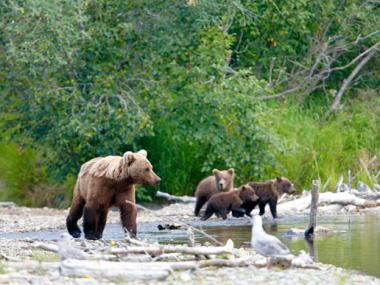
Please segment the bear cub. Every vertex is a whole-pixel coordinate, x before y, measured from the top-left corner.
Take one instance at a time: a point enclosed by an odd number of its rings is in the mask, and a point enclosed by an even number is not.
[[[224,221],[231,210],[240,213],[244,215],[245,209],[241,207],[242,203],[251,202],[257,201],[258,197],[253,189],[248,184],[240,187],[236,190],[228,192],[223,192],[215,194],[209,199],[205,213],[201,220],[207,220],[215,213],[218,217],[222,217]]]
[[[212,171],[213,175],[205,178],[199,183],[195,192],[196,202],[194,212],[195,216],[198,216],[200,211],[203,206],[210,198],[213,194],[220,192],[227,192],[233,190],[234,170],[235,169],[231,168],[227,170],[221,170],[215,169]]]
[[[240,206],[245,209],[245,215],[251,216],[251,212],[258,204],[260,211],[260,215],[264,215],[265,209],[266,204],[269,204],[271,213],[273,218],[277,218],[277,202],[279,197],[284,193],[291,194],[295,193],[296,190],[293,183],[284,177],[278,177],[275,179],[264,182],[250,182],[248,183],[254,190],[259,199],[255,201],[247,201]],[[244,213],[237,211],[233,211],[232,213],[234,217],[240,217],[244,216]]]

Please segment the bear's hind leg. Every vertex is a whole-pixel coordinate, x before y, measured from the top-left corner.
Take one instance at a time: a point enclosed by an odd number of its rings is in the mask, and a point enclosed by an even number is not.
[[[81,235],[81,231],[77,224],[78,220],[82,217],[83,213],[83,210],[85,203],[84,199],[81,198],[78,189],[74,189],[74,195],[70,209],[69,213],[66,219],[66,223],[67,229],[71,236],[75,238],[79,238]]]
[[[207,199],[203,197],[197,197],[196,202],[195,208],[194,210],[194,214],[195,216],[199,216],[199,213],[204,204],[207,202]]]
[[[243,208],[245,208],[245,214],[250,217],[252,217],[251,213],[254,208],[260,203],[256,201],[254,202],[250,201],[245,203],[244,204]]]

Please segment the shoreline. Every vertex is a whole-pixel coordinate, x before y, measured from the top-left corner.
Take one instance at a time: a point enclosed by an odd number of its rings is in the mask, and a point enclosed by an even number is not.
[[[86,284],[91,280],[90,284],[117,284],[125,282],[131,282],[135,284],[146,284],[146,281],[128,280],[122,279],[118,280],[104,279],[95,277],[87,278],[71,278],[60,275],[57,265],[58,256],[54,253],[44,251],[33,247],[35,240],[14,240],[1,238],[1,233],[8,232],[22,232],[46,230],[65,230],[65,220],[68,210],[61,210],[46,208],[29,208],[16,206],[7,208],[0,208],[0,272],[5,273],[0,275],[0,284],[26,284],[26,280],[46,284],[60,283],[71,284]],[[204,268],[194,271],[175,271],[164,281],[153,281],[158,284],[173,284],[179,282],[186,284],[197,282],[201,284],[206,284],[222,282],[228,284],[259,282],[269,284],[289,284],[291,279],[294,285],[298,283],[317,284],[324,282],[331,284],[338,284],[346,282],[353,284],[380,284],[380,279],[362,272],[349,269],[345,269],[327,264],[317,263],[321,270],[293,268],[283,270],[266,268],[258,268],[254,266],[232,268],[228,267]],[[170,204],[154,210],[138,210],[138,223],[163,223],[172,221],[195,223],[200,218],[192,216],[193,204]],[[358,210],[347,206],[334,213],[326,211],[319,213],[319,217],[334,215],[362,215],[366,213],[380,214],[380,207],[365,208]],[[49,269],[38,270],[38,265],[25,270],[22,265],[26,262],[32,263],[36,261],[42,263],[46,261]],[[107,223],[119,224],[119,213],[111,210]],[[111,241],[98,241],[92,242],[86,241],[90,244],[108,246]],[[296,216],[307,216],[307,211],[299,211]],[[244,280],[237,282],[236,276],[244,276]],[[281,216],[290,214],[279,211]],[[211,222],[216,222],[216,218],[211,218]],[[266,216],[269,217],[269,211],[266,211]],[[75,242],[79,245],[80,241]],[[44,274],[40,274],[43,270]]]

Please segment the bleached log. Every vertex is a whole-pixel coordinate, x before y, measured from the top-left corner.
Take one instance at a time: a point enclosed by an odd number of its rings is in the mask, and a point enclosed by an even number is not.
[[[352,193],[342,192],[338,193],[328,192],[320,193],[318,206],[322,206],[330,204],[339,204],[344,206],[349,205],[354,205],[360,207],[372,207],[377,205],[374,199],[368,200],[358,197]],[[311,202],[310,195],[291,201],[283,203],[278,206],[278,212],[300,212],[309,209]]]
[[[42,249],[48,251],[58,253],[58,246],[53,244],[41,243],[35,243],[34,246],[36,248]]]
[[[164,199],[172,203],[193,203],[196,201],[195,197],[185,196],[177,196],[166,193],[165,192],[157,191],[156,193],[156,197]]]
[[[60,267],[60,262],[49,262],[33,260],[25,260],[21,261],[10,261],[5,264],[9,268],[24,270],[33,270],[37,269],[56,270]]]
[[[367,200],[375,200],[380,199],[380,193],[374,192],[366,192],[368,193],[359,192],[358,190],[354,190],[353,188],[352,193],[353,194],[358,197]]]
[[[68,259],[61,262],[60,271],[63,276],[78,277],[91,276],[101,278],[107,278],[124,277],[128,280],[163,280],[167,278],[172,270],[170,264],[154,262],[124,262],[98,261],[76,260]]]
[[[207,260],[199,261],[198,264],[200,268],[207,267],[245,267],[250,265],[253,264],[253,260],[249,258],[246,258],[242,257],[244,258],[239,258],[234,260],[218,259]]]
[[[0,208],[11,208],[16,206],[14,202],[0,202]]]
[[[195,261],[169,262],[123,262],[101,261],[89,261],[68,259],[61,262],[61,274],[65,276],[78,277],[88,276],[114,278],[119,276],[135,279],[142,279],[146,280],[157,279],[164,279],[174,270],[190,270],[208,267],[245,267],[255,263],[251,257],[245,257],[232,260],[218,259]]]
[[[167,246],[161,245],[163,246],[129,246],[125,248],[114,248],[109,251],[113,254],[144,254],[144,253],[157,256],[166,253],[178,253],[192,255],[209,255],[232,254],[236,255],[232,248],[228,247],[196,247],[174,246],[167,245]]]
[[[356,206],[363,207],[367,206],[368,202],[364,199],[355,196],[355,195],[345,192],[339,193],[325,192],[320,195],[319,200],[319,205],[330,204],[336,204],[347,205],[351,204]]]

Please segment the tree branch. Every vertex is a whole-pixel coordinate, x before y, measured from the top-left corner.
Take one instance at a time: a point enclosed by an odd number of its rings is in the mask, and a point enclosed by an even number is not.
[[[349,86],[351,82],[357,75],[360,71],[366,64],[374,55],[376,52],[376,48],[380,43],[379,41],[376,45],[371,47],[370,49],[372,49],[362,60],[354,69],[351,73],[348,78],[344,80],[342,85],[329,109],[325,114],[324,116],[324,120],[325,120],[334,112],[335,112],[339,105],[342,97],[344,93]]]

